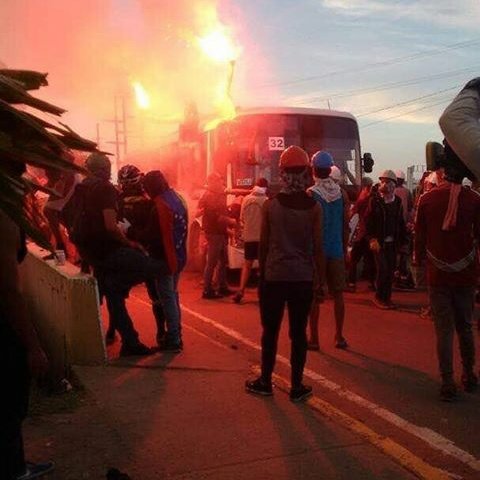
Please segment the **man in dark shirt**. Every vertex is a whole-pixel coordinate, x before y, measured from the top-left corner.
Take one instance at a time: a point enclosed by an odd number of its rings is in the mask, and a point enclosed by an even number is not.
[[[142,181],[146,192],[153,202],[153,206],[151,210],[148,233],[144,244],[152,257],[165,261],[168,269],[168,274],[157,277],[156,286],[166,319],[167,327],[166,335],[163,339],[159,339],[158,344],[160,350],[179,354],[183,349],[183,344],[181,332],[181,311],[179,303],[178,283],[180,274],[186,263],[186,244],[188,225],[188,217],[186,204],[182,197],[169,185],[162,172],[155,170],[147,173]]]
[[[379,309],[391,309],[395,307],[391,300],[391,296],[398,248],[406,242],[406,231],[401,200],[394,193],[396,182],[396,174],[391,170],[386,170],[379,176],[380,184],[378,191],[379,196],[371,197],[366,218],[366,227],[370,247],[374,254],[377,269],[375,304]]]
[[[165,273],[165,265],[147,256],[140,244],[127,238],[117,224],[118,208],[118,192],[110,181],[111,163],[105,154],[94,153],[87,158],[86,167],[93,175],[85,179],[79,187],[84,191],[83,212],[85,216],[84,238],[79,246],[80,253],[94,267],[94,273],[98,280],[100,291],[105,295],[109,314],[122,339],[121,356],[138,355],[147,355],[153,352],[140,341],[126,307],[125,299],[133,286]]]
[[[118,217],[127,237],[131,240],[138,242],[144,247],[146,247],[142,240],[142,235],[147,227],[149,221],[150,213],[154,205],[152,201],[146,195],[142,186],[143,173],[135,165],[127,164],[120,168],[118,172],[119,200],[119,207]],[[148,295],[152,305],[152,310],[157,326],[157,344],[165,337],[166,330],[165,327],[165,317],[162,306],[154,279],[149,279],[145,283]],[[108,345],[115,341],[115,328],[110,317],[110,324],[106,334],[106,341]]]
[[[206,299],[216,299],[235,293],[229,290],[226,279],[228,235],[228,226],[235,226],[236,220],[228,216],[227,202],[223,178],[219,173],[211,173],[207,180],[207,190],[200,200],[198,207],[203,217],[202,225],[204,230],[207,242],[207,258],[204,273],[204,288],[202,297]],[[213,289],[213,277],[215,269],[217,273],[218,290]]]

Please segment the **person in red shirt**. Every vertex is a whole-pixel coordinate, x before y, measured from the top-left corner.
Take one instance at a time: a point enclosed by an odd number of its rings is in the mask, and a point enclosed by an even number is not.
[[[415,242],[414,263],[418,265],[426,264],[429,296],[437,339],[437,352],[442,383],[440,394],[442,400],[449,401],[454,400],[457,394],[453,373],[453,338],[455,329],[458,335],[463,368],[462,381],[465,390],[470,392],[476,389],[478,380],[474,373],[475,349],[472,327],[475,289],[477,284],[479,271],[477,246],[480,239],[480,195],[461,185],[464,176],[472,174],[464,167],[447,142],[445,148],[445,157],[449,162],[445,167],[445,181],[420,197],[415,223]]]

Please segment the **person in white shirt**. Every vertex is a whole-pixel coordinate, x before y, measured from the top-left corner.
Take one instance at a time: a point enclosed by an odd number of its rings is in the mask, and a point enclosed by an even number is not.
[[[262,208],[267,196],[268,181],[264,178],[259,178],[253,188],[251,193],[245,197],[242,203],[240,215],[240,220],[242,228],[242,235],[244,242],[244,263],[242,269],[239,289],[232,300],[237,304],[242,301],[247,283],[255,260],[258,260],[258,250],[260,238]]]

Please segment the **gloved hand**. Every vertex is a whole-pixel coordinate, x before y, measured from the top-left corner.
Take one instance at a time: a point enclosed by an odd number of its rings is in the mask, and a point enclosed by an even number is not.
[[[117,222],[118,229],[119,228],[122,232],[122,233],[126,234],[131,225],[131,224],[127,219],[123,219]]]

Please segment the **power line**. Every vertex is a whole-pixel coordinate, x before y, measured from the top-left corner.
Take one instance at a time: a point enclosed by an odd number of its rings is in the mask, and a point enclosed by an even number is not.
[[[391,116],[385,119],[382,119],[377,121],[371,122],[360,127],[362,129],[378,124],[388,122],[393,119],[398,118],[423,110],[437,106],[441,104],[446,103],[451,101],[451,97],[448,97],[436,102],[414,109],[408,111],[403,113]]]
[[[298,84],[342,74],[363,71],[374,68],[378,68],[391,65],[402,62],[415,60],[426,57],[438,55],[446,51],[464,48],[480,43],[480,39],[476,39],[447,45],[443,47],[424,52],[420,52],[387,60],[366,64],[360,67],[345,69],[296,79],[288,81],[271,83],[257,86],[256,88],[263,88],[275,86],[286,86]]]
[[[443,93],[456,89],[455,90],[459,89],[461,85],[456,85],[451,87],[418,97],[402,102],[391,105],[374,110],[369,112],[363,113],[356,115],[356,117],[361,117],[366,116],[383,111],[407,105],[417,101],[436,96]]]
[[[305,104],[317,101],[325,101],[334,98],[345,98],[353,96],[358,96],[366,94],[375,93],[399,87],[415,85],[423,82],[440,79],[444,79],[462,75],[468,72],[477,71],[480,69],[480,65],[475,66],[462,69],[439,73],[396,82],[385,83],[375,86],[335,93],[321,97],[317,96],[307,97],[303,100],[295,103]]]

